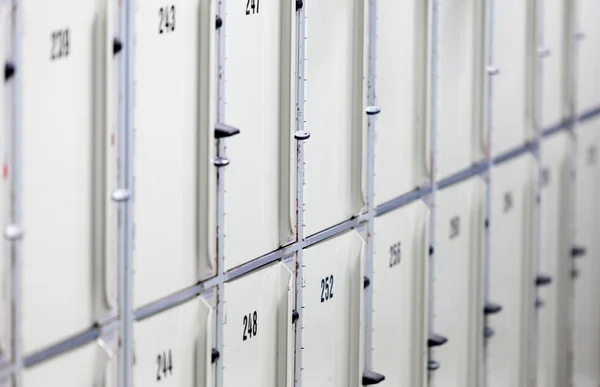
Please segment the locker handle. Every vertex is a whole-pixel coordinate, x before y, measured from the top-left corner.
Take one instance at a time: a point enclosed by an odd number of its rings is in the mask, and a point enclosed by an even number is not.
[[[225,138],[227,137],[231,137],[240,133],[240,129],[227,125],[223,123],[217,123],[215,126],[214,138],[217,139]]]
[[[297,11],[303,8],[303,0],[296,0],[296,11]]]
[[[585,247],[579,246],[573,246],[572,250],[571,251],[571,256],[574,258],[578,258],[586,255],[587,254],[587,250]]]
[[[544,304],[544,301],[538,298],[537,300],[536,298],[535,304],[535,308],[537,309],[541,308]]]
[[[365,289],[369,287],[371,282],[369,278],[366,276],[364,276],[363,286]]]
[[[292,313],[292,324],[295,324],[299,318],[300,317],[299,312],[298,313],[295,309]]]
[[[223,23],[223,21],[221,17],[217,15],[215,19],[215,25],[216,29],[218,29],[222,27]]]
[[[484,338],[487,339],[491,338],[492,337],[495,335],[495,332],[493,328],[486,326],[484,329]]]
[[[15,65],[10,62],[6,62],[4,68],[4,77],[5,81],[7,81],[15,74],[16,70]]]
[[[436,347],[441,346],[447,343],[448,340],[449,339],[441,335],[433,334],[428,338],[428,347]]]
[[[544,286],[548,285],[552,283],[552,277],[545,275],[538,275],[535,282],[536,286]]]
[[[122,49],[123,48],[123,44],[118,38],[114,38],[113,41],[113,54],[115,55],[119,53]]]
[[[213,348],[211,351],[211,363],[215,363],[220,357],[220,353],[217,349]]]
[[[385,376],[381,374],[369,370],[365,370],[363,373],[362,378],[362,385],[375,385],[380,383],[385,380]]]
[[[432,360],[429,360],[428,365],[428,370],[431,371],[435,371],[439,369],[440,368],[440,364],[436,361]]]
[[[503,307],[501,305],[493,303],[487,303],[484,307],[484,314],[487,315],[491,315],[496,314],[502,311]]]

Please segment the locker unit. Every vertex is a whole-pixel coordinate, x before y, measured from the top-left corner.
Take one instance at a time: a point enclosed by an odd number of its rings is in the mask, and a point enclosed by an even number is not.
[[[21,128],[21,187],[22,221],[24,236],[21,246],[22,276],[22,321],[24,354],[46,346],[89,327],[96,321],[117,312],[117,208],[110,200],[110,193],[116,188],[116,142],[117,60],[114,54],[114,34],[119,3],[113,0],[95,1],[60,0],[53,2],[22,2],[23,29],[21,39],[22,53]],[[19,238],[18,231],[12,237]]]
[[[136,2],[135,19],[135,92],[134,207],[135,238],[134,255],[135,273],[134,304],[139,306],[194,284],[215,274],[216,204],[215,168],[213,164],[214,142],[214,97],[215,93],[214,19],[214,2],[173,0],[167,5],[157,0]]]
[[[600,71],[598,67],[600,60],[600,27],[593,16],[600,14],[600,3],[594,0],[578,0],[575,7],[577,11],[576,20],[575,37],[578,41],[576,49],[577,54],[576,61],[576,102],[579,114],[598,108],[600,105],[600,96],[597,91],[600,87]]]
[[[271,387],[291,387],[293,383],[293,313],[295,289],[295,278],[290,270],[282,263],[276,263],[224,284],[224,309],[222,365],[223,369],[223,387],[232,387],[244,385]]]
[[[426,386],[427,352],[427,284],[429,252],[428,239],[429,208],[422,202],[418,201],[407,206],[379,217],[374,221],[373,282],[373,308],[372,312],[373,368],[384,375],[386,379],[380,386]]]
[[[135,386],[147,386],[214,387],[215,370],[213,355],[213,348],[215,348],[215,291],[210,291],[205,294],[145,320],[134,323],[134,351],[135,361],[133,374]]]
[[[118,364],[116,340],[99,339],[97,342],[91,343],[79,348],[43,362],[22,371],[22,387],[51,386],[78,387],[87,386],[118,387]]]
[[[491,146],[493,155],[496,156],[522,145],[531,140],[535,135],[534,109],[535,101],[535,89],[537,73],[536,62],[537,55],[536,12],[535,0],[504,0],[494,3],[493,18],[493,37],[492,52],[494,69],[489,71],[500,71],[493,80],[493,96],[491,100],[492,118],[492,141]]]
[[[571,2],[567,0],[549,0],[544,2],[541,14],[541,19],[543,31],[543,46],[538,48],[538,54],[543,62],[542,83],[540,93],[542,93],[542,130],[562,124],[569,114],[569,97],[568,99],[570,77],[569,72],[570,47],[568,43],[570,35],[568,31],[569,23]]]
[[[439,37],[438,43],[437,116],[437,178],[443,178],[467,168],[473,163],[483,159],[486,143],[485,128],[483,116],[484,98],[484,40],[485,32],[484,3],[476,0],[457,1],[453,0],[441,0],[438,7],[439,19],[438,31]]]
[[[600,170],[598,166],[598,151],[600,140],[598,133],[600,122],[597,118],[579,126],[577,132],[577,148],[575,214],[575,246],[585,250],[585,254],[574,260],[574,286],[573,347],[574,351],[573,368],[573,387],[597,387],[600,383],[600,371],[597,366],[600,362],[600,310],[600,288],[597,279],[600,274],[600,265],[598,261],[598,251],[597,238],[599,206],[598,193],[598,180],[600,176]]]
[[[377,4],[376,44],[377,48],[376,64],[376,102],[382,112],[376,117],[375,162],[375,203],[380,204],[413,190],[427,182],[430,168],[429,139],[426,129],[426,80],[427,40],[427,2],[419,0],[408,1],[384,1]]]
[[[364,173],[365,169],[366,87],[367,70],[366,61],[367,1],[361,0],[306,1],[305,77],[304,104],[305,129],[311,133],[311,137],[305,144],[304,206],[305,235],[310,235],[344,221],[359,213],[365,207]]]
[[[232,163],[226,169],[224,206],[225,216],[225,270],[230,269],[271,251],[293,239],[296,212],[295,195],[296,147],[292,145],[296,105],[295,100],[296,36],[296,2],[272,0],[242,2],[226,2],[225,89],[224,93],[225,113],[225,123],[241,129],[240,134],[227,142],[227,154]]]
[[[536,251],[537,178],[538,174],[537,162],[532,155],[527,154],[491,169],[491,177],[490,250],[488,271],[489,275],[488,291],[489,299],[484,308],[488,325],[496,334],[487,341],[487,387],[503,387],[507,386],[528,387],[530,379],[530,362],[534,354],[531,350],[532,340],[532,327],[535,310],[535,301],[534,270]]]
[[[569,306],[569,299],[571,295],[571,250],[572,246],[570,178],[572,141],[569,133],[561,132],[547,138],[541,144],[542,169],[541,178],[542,189],[541,193],[540,260],[536,283],[538,287],[538,297],[544,303],[538,311],[538,354],[537,358],[538,370],[537,380],[539,387],[559,387],[568,385],[570,342],[571,338],[569,324],[571,310]]]
[[[483,321],[483,277],[482,273],[483,251],[485,186],[480,177],[474,177],[464,182],[436,192],[436,214],[434,276],[434,333],[448,339],[446,343],[433,351],[434,360],[441,366],[434,374],[436,387],[455,387],[479,385],[482,363]]]
[[[311,247],[303,252],[304,277],[303,282],[303,318],[302,335],[303,347],[301,352],[302,370],[302,384],[306,386],[356,387],[362,385],[361,378],[363,363],[363,307],[364,239],[355,231],[351,231]]]

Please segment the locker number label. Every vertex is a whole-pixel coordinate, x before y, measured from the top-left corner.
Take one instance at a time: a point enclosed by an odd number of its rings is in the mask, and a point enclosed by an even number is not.
[[[504,213],[508,213],[513,207],[514,205],[513,196],[512,192],[506,192],[504,195]]]
[[[398,242],[390,246],[390,256],[389,267],[391,268],[401,263],[401,244],[402,243]]]
[[[70,32],[68,28],[66,29],[56,30],[51,33],[51,54],[50,56],[51,60],[55,60],[69,56],[70,38]]]
[[[243,320],[243,326],[244,324],[243,333],[243,342],[254,337],[257,335],[257,311],[253,312],[248,314],[249,315],[244,315]]]
[[[331,275],[327,277],[326,277],[321,280],[321,303],[323,303],[333,298],[334,296],[333,291],[334,281],[334,277],[335,276]]]
[[[259,12],[259,4],[260,0],[247,0],[245,12],[246,12],[246,15],[251,15],[260,13]]]
[[[173,368],[172,361],[172,353],[170,349],[168,351],[157,354],[156,361],[157,365],[156,380],[160,381],[167,378],[167,376],[171,376]]]
[[[450,230],[449,239],[454,239],[460,235],[460,217],[456,216],[455,216],[450,219]]]
[[[175,31],[176,19],[176,10],[175,5],[160,7],[158,12],[159,18],[159,26],[158,30],[159,34],[162,34]]]

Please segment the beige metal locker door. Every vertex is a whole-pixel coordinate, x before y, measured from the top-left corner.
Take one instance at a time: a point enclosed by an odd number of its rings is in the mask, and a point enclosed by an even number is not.
[[[428,239],[428,230],[429,210],[423,202],[419,201],[375,219],[374,227],[374,243],[373,304],[373,326],[372,330],[373,346],[373,368],[387,377],[381,386],[409,386],[422,387],[426,386],[427,352],[427,280],[429,252]]]
[[[304,251],[304,273],[303,314],[302,383],[307,386],[356,387],[362,385],[361,378],[363,363],[363,276],[364,240],[356,231],[351,231],[333,239],[323,242]]]
[[[118,387],[118,366],[116,337],[109,342],[100,339],[96,342],[47,360],[28,369],[22,370],[22,387],[28,387],[51,386],[72,387],[92,386],[111,387]]]
[[[523,145],[535,135],[534,113],[536,68],[536,52],[537,48],[536,31],[536,9],[534,0],[504,0],[494,3],[493,22],[494,27],[493,38],[493,46],[494,70],[499,72],[493,81],[492,116],[492,153],[496,156],[519,146]]]
[[[296,106],[295,102],[296,24],[296,2],[275,0],[226,1],[225,88],[225,123],[241,129],[241,134],[227,142],[227,155],[231,162],[226,171],[225,186],[225,271],[276,249],[290,240],[294,234],[295,214],[295,172],[296,148],[292,146]]]
[[[175,0],[168,3],[156,0],[148,0],[136,3],[135,18],[135,75],[136,79],[135,126],[135,193],[134,197],[135,245],[134,249],[135,277],[134,297],[136,306],[142,305],[186,287],[215,274],[215,220],[216,208],[213,200],[215,195],[213,156],[214,116],[213,112],[214,80],[214,1],[196,0],[191,1]]]
[[[344,221],[359,213],[365,205],[364,177],[366,153],[364,149],[366,120],[366,60],[367,2],[363,0],[306,1],[305,80],[305,130],[311,132],[311,138],[305,143],[305,184],[304,188],[305,234],[309,235]]]
[[[600,61],[600,26],[597,21],[596,15],[600,14],[600,2],[593,0],[577,0],[576,5],[577,13],[576,38],[578,42],[576,47],[577,51],[576,68],[577,84],[576,88],[577,92],[577,106],[579,114],[600,107],[600,97],[598,90],[600,87],[600,70],[598,64]]]
[[[530,378],[530,361],[533,355],[530,349],[532,335],[531,328],[535,311],[535,302],[534,269],[536,249],[535,236],[535,227],[537,204],[537,162],[532,155],[527,154],[491,169],[492,188],[491,201],[489,284],[489,295],[490,303],[483,309],[488,316],[488,324],[496,333],[487,342],[487,379],[488,387],[528,387]]]
[[[22,244],[23,351],[28,353],[62,339],[88,327],[95,321],[116,312],[117,223],[115,204],[110,202],[110,191],[116,180],[116,113],[113,108],[116,103],[116,59],[113,53],[113,42],[119,4],[117,0],[94,1],[58,0],[54,2],[33,1],[23,2],[22,67],[22,222],[24,237]]]
[[[437,177],[443,178],[466,168],[484,157],[485,128],[483,117],[483,98],[485,65],[484,64],[484,2],[475,0],[442,0],[439,4],[438,80],[437,121]]]
[[[215,372],[212,357],[212,353],[215,343],[215,318],[214,305],[216,300],[215,291],[199,297],[135,324],[134,329],[134,352],[135,356],[134,375],[134,386],[214,387],[214,378]]]
[[[569,364],[568,359],[570,344],[570,330],[568,326],[571,311],[568,304],[571,293],[571,263],[572,231],[570,222],[571,212],[569,189],[571,189],[570,172],[571,164],[571,139],[568,133],[562,132],[545,139],[541,145],[543,167],[541,201],[541,222],[540,271],[535,282],[540,286],[538,295],[543,304],[538,313],[538,379],[538,387],[561,387],[567,385]]]
[[[382,1],[377,3],[377,26],[376,41],[377,49],[376,66],[377,70],[376,87],[376,102],[382,112],[376,117],[375,166],[375,203],[380,204],[406,193],[426,183],[429,173],[429,148],[425,117],[426,100],[427,18],[427,2],[419,0],[407,1]]]
[[[568,72],[568,60],[571,56],[567,44],[567,23],[569,16],[567,0],[548,0],[544,2],[542,16],[544,46],[539,48],[539,55],[543,62],[542,89],[542,130],[561,124],[568,115],[568,107],[567,84],[570,80]]]
[[[484,219],[484,182],[478,177],[474,177],[464,182],[440,191],[436,194],[435,267],[434,292],[435,315],[434,320],[435,333],[447,337],[449,342],[435,350],[434,357],[441,367],[434,374],[436,387],[455,387],[474,386],[479,385],[482,363],[483,317],[483,281],[482,274]]]
[[[224,284],[225,300],[224,305],[223,344],[222,362],[223,372],[223,387],[235,387],[243,385],[267,387],[291,387],[293,383],[293,323],[292,318],[295,290],[295,280],[291,271],[282,263],[275,263]]]
[[[600,274],[600,264],[598,260],[598,216],[600,208],[599,190],[600,169],[598,163],[598,157],[600,121],[596,119],[579,125],[577,132],[577,147],[575,215],[575,245],[586,250],[585,255],[575,261],[574,282],[574,338],[573,342],[574,356],[574,370],[573,375],[574,387],[597,387],[600,383],[600,329],[600,287],[598,281]]]

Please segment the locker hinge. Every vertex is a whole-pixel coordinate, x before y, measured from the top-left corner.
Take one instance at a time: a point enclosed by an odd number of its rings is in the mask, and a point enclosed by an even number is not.
[[[218,350],[213,348],[211,351],[211,362],[214,363],[220,358],[220,354]]]
[[[587,252],[587,250],[585,247],[579,246],[573,246],[572,250],[571,251],[571,256],[574,258],[585,256]]]
[[[484,307],[484,314],[487,315],[491,315],[496,314],[502,311],[503,307],[501,305],[493,303],[486,303]]]
[[[535,305],[536,309],[537,309],[541,308],[544,304],[544,301],[538,298],[537,300],[536,298]]]
[[[364,276],[364,281],[363,285],[365,289],[366,288],[370,286],[370,279],[368,277]]]
[[[441,335],[433,334],[428,338],[428,347],[436,347],[441,346],[447,343],[448,340],[449,339]]]
[[[366,114],[369,115],[376,115],[380,113],[381,111],[380,107],[376,106],[372,105],[374,106],[368,106],[366,109]]]
[[[545,275],[538,275],[535,282],[536,286],[545,286],[551,284],[552,280],[553,279],[549,276]]]
[[[295,309],[292,313],[292,324],[296,323],[299,318],[300,317],[299,312],[298,313]]]
[[[577,269],[572,269],[571,274],[572,279],[575,279],[579,277],[579,270]]]
[[[122,50],[123,46],[122,42],[117,38],[114,38],[113,41],[113,55],[115,55],[119,53]]]
[[[486,326],[484,329],[484,338],[487,339],[488,339],[494,336],[495,334],[495,332],[493,328],[489,327]]]
[[[227,137],[231,137],[240,133],[240,129],[221,123],[217,123],[215,127],[214,136],[217,139],[225,138]]]
[[[296,0],[296,11],[297,11],[303,8],[303,0]]]
[[[14,65],[10,62],[6,62],[4,68],[4,77],[5,81],[7,81],[11,78],[12,78],[15,73],[16,69]]]
[[[216,18],[216,22],[215,20],[216,24],[214,25],[216,25],[216,29],[218,29],[222,27],[223,23],[222,19],[221,17],[217,15]]]
[[[381,374],[371,371],[367,370],[363,372],[362,379],[362,385],[375,385],[385,380],[385,376]]]
[[[436,361],[432,360],[429,360],[428,365],[428,370],[431,371],[435,371],[439,369],[440,368],[440,364]]]

